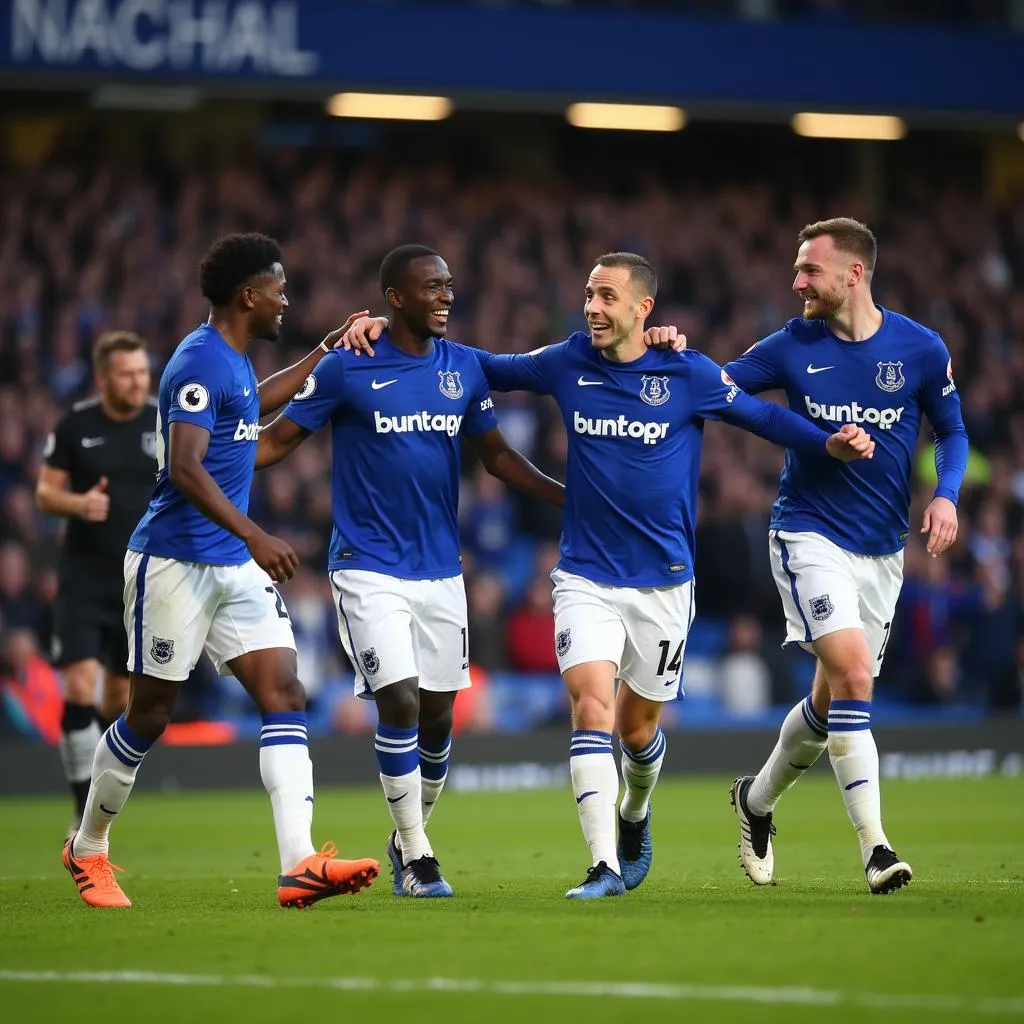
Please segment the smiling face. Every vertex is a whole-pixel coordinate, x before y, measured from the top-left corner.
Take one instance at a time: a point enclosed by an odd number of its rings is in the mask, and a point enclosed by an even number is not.
[[[401,288],[388,288],[387,296],[389,303],[401,317],[412,334],[420,338],[445,337],[449,314],[454,301],[453,278],[444,260],[438,256],[420,256],[410,261],[402,279]]]
[[[591,335],[593,347],[602,350],[612,349],[628,341],[635,330],[642,330],[643,323],[653,306],[653,297],[641,295],[628,266],[606,267],[598,263],[592,271],[586,284],[584,312]]]
[[[803,314],[804,319],[826,319],[840,316],[849,307],[850,291],[864,277],[865,267],[856,257],[837,248],[833,239],[826,234],[802,242],[794,266],[796,273],[792,288],[804,301]]]
[[[253,331],[253,336],[277,342],[280,334],[284,311],[289,305],[285,292],[286,280],[282,265],[274,262],[268,272],[251,279],[242,289],[242,300],[251,312]]]

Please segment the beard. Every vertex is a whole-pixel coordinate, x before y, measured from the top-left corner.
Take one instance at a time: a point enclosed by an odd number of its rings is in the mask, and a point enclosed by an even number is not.
[[[813,297],[809,295],[803,299],[804,305],[804,319],[826,319],[832,317],[842,310],[844,303],[844,295],[838,289],[816,291]]]
[[[126,416],[141,410],[145,404],[148,392],[142,391],[137,394],[130,392],[120,394],[108,391],[105,396],[108,405],[117,415]]]

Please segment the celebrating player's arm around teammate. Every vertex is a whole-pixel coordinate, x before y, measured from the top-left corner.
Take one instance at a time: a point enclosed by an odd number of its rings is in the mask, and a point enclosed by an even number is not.
[[[42,512],[69,519],[60,554],[58,599],[55,605],[51,654],[54,665],[60,668],[65,687],[59,752],[76,807],[69,834],[77,830],[85,807],[94,752],[103,728],[123,712],[128,700],[127,651],[122,592],[124,551],[132,531],[145,511],[153,488],[156,470],[156,403],[150,396],[151,372],[144,339],[129,331],[111,331],[98,337],[92,355],[97,395],[77,403],[63,415],[46,442],[36,489],[36,504]],[[97,686],[102,678],[102,696],[97,708]]]
[[[333,528],[328,569],[338,606],[340,639],[356,673],[356,693],[376,701],[378,724],[374,743],[382,784],[395,829],[387,843],[397,896],[440,897],[452,895],[424,829],[445,782],[450,754],[454,704],[458,691],[470,685],[466,598],[461,571],[457,514],[462,436],[469,439],[488,472],[523,493],[561,507],[565,490],[509,447],[497,425],[485,377],[472,350],[444,338],[454,297],[452,276],[442,256],[423,246],[405,245],[387,254],[380,267],[380,287],[389,308],[390,327],[379,339],[374,360],[359,360],[353,352],[336,352],[322,361],[280,417],[262,431],[257,452],[257,467],[276,463],[327,422],[332,430]]]
[[[878,245],[870,228],[848,217],[808,224],[800,233],[793,288],[803,301],[803,315],[762,340],[725,368],[746,392],[785,389],[791,410],[824,427],[860,422],[871,428],[878,446],[873,461],[823,470],[796,452],[789,452],[770,526],[770,554],[787,621],[787,643],[799,643],[818,657],[811,695],[788,712],[777,745],[757,775],[739,777],[731,794],[739,821],[741,864],[755,885],[768,885],[774,877],[773,811],[782,794],[796,782],[826,748],[860,846],[861,858],[870,892],[884,895],[911,881],[911,866],[895,854],[881,822],[878,752],[870,727],[873,684],[882,664],[902,580],[903,549],[909,536],[912,462],[923,413],[933,428],[938,482],[921,524],[930,556],[939,557],[956,540],[956,504],[967,461],[968,444],[948,350],[938,334],[908,318],[876,305],[870,292]]]
[[[553,396],[562,411],[570,447],[561,558],[554,575],[555,649],[572,705],[570,764],[573,793],[592,865],[584,880],[565,894],[571,899],[618,895],[643,883],[652,861],[650,798],[665,756],[666,739],[658,724],[662,707],[681,693],[684,646],[693,616],[693,556],[702,426],[705,419],[723,419],[782,445],[797,447],[820,464],[871,457],[873,443],[863,430],[853,426],[831,436],[792,414],[744,395],[718,366],[702,355],[646,349],[643,324],[653,308],[658,280],[648,260],[628,252],[600,256],[587,281],[584,308],[591,334],[577,332],[562,342],[526,355],[498,356],[475,350],[493,390],[524,390]],[[618,778],[611,741],[614,730],[619,732],[625,793],[617,814]],[[360,320],[342,340],[356,343],[377,329]]]
[[[283,404],[328,349],[332,336],[300,362],[258,385],[248,351],[256,339],[277,340],[287,300],[279,244],[264,235],[227,235],[212,246],[200,264],[200,287],[212,306],[209,320],[181,342],[164,370],[159,387],[156,451],[158,471],[155,493],[129,542],[125,561],[125,614],[131,694],[127,710],[108,728],[96,750],[89,793],[80,830],[66,842],[62,858],[86,904],[105,907],[132,906],[116,880],[108,856],[108,830],[130,795],[139,765],[169,721],[180,686],[205,649],[218,671],[230,670],[246,689],[262,714],[260,774],[271,801],[281,864],[277,893],[280,905],[302,907],[334,894],[356,892],[371,882],[380,868],[375,860],[342,861],[330,843],[317,853],[312,845],[313,781],[307,739],[304,690],[297,677],[293,631],[283,600],[275,585],[293,576],[298,560],[288,544],[263,532],[247,515],[260,417]]]

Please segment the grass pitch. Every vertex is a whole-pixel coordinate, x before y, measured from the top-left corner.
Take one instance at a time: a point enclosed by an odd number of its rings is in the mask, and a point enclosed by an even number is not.
[[[281,1021],[332,1013],[351,1022],[381,1018],[427,1021],[618,1021],[631,1018],[723,1022],[861,1022],[872,1013],[890,1022],[998,1020],[1024,1017],[1024,780],[1002,778],[885,783],[883,798],[889,836],[916,871],[912,886],[886,898],[868,895],[853,834],[833,779],[824,772],[804,780],[779,805],[775,886],[757,890],[742,874],[736,856],[737,828],[724,779],[662,780],[653,805],[655,864],[645,885],[622,898],[582,903],[563,900],[564,891],[582,878],[589,863],[569,790],[490,794],[445,792],[430,825],[431,838],[456,898],[429,902],[392,897],[384,847],[390,827],[380,791],[372,787],[318,793],[314,838],[336,840],[344,855],[378,857],[383,873],[370,890],[304,911],[282,911],[275,901],[276,855],[269,806],[254,772],[253,792],[135,796],[113,832],[112,859],[126,869],[121,883],[136,905],[127,912],[85,908],[58,860],[68,800],[0,800],[0,1013],[11,1021]]]

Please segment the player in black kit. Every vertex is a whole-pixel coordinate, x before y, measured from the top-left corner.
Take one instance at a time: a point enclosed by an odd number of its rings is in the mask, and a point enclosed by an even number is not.
[[[150,396],[151,368],[143,339],[134,333],[117,331],[101,335],[93,348],[93,364],[98,395],[75,404],[48,437],[36,492],[37,506],[44,512],[69,519],[59,563],[59,594],[55,609],[51,656],[64,676],[65,696],[60,747],[65,773],[74,795],[75,815],[71,828],[76,829],[88,794],[94,750],[104,727],[124,710],[128,698],[127,649],[123,610],[123,565],[128,538],[146,509],[154,487],[157,468],[157,404]],[[102,671],[102,700],[97,709],[97,690]]]

